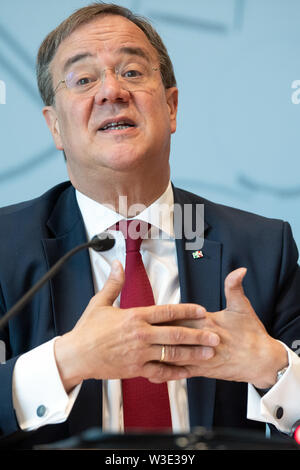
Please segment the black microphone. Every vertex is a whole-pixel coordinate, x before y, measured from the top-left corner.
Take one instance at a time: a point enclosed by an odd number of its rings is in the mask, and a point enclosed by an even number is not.
[[[115,243],[115,238],[110,234],[105,232],[95,236],[90,242],[87,242],[76,247],[70,251],[56,262],[50,270],[27,292],[0,320],[0,329],[4,327],[10,319],[18,313],[35,294],[41,287],[57,273],[65,262],[75,254],[80,251],[86,248],[91,248],[98,252],[108,251],[113,247]]]

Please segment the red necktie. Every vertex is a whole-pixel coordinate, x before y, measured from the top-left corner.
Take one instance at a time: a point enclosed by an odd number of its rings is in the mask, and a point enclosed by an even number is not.
[[[122,380],[124,424],[124,430],[149,430],[153,431],[172,430],[172,425],[167,384],[153,384],[146,379],[141,377]],[[145,237],[150,227],[147,223],[135,220],[131,221],[122,221],[117,224],[117,229],[122,231],[124,235],[126,243],[125,282],[121,292],[120,307],[125,308],[137,307],[155,305],[152,289],[142,259],[140,252],[140,248],[143,236]]]

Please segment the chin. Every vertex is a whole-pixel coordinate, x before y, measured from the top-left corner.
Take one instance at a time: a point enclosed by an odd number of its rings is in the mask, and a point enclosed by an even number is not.
[[[138,167],[145,159],[144,154],[139,154],[133,149],[129,150],[127,149],[125,150],[120,150],[112,152],[106,155],[101,157],[101,163],[103,167],[109,168],[115,171],[127,171],[132,170]]]

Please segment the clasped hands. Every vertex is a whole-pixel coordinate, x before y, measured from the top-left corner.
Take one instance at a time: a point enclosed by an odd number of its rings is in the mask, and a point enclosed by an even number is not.
[[[102,290],[92,298],[86,309],[73,329],[55,341],[55,356],[61,378],[67,392],[85,379],[118,379],[142,376],[155,383],[199,376],[250,383],[259,388],[269,388],[276,382],[276,372],[287,365],[287,353],[283,345],[269,335],[253,309],[243,290],[242,282],[246,272],[246,268],[240,268],[230,273],[225,280],[226,309],[216,312],[207,312],[204,307],[193,304],[168,305],[120,309],[112,306],[121,291],[124,280],[123,268],[119,262],[114,261],[110,275]],[[163,345],[165,359],[161,362]]]

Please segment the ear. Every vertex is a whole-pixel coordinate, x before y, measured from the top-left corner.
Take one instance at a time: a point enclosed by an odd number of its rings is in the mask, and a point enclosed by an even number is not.
[[[166,96],[170,119],[171,132],[175,134],[177,123],[177,119],[178,99],[178,90],[175,86],[170,88],[166,89]]]
[[[56,111],[54,107],[52,106],[45,106],[42,111],[47,124],[52,136],[57,149],[60,150],[64,150],[64,149],[61,137],[58,119]]]

